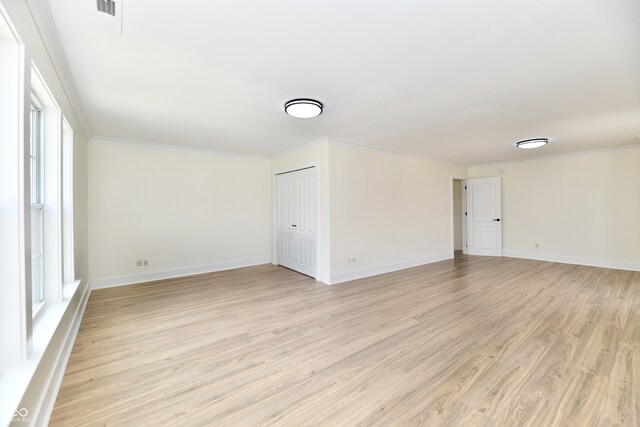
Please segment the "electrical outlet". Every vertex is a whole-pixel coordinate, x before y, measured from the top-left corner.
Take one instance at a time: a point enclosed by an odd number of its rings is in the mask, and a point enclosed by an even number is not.
[[[537,243],[537,241],[534,245],[535,248],[538,249],[540,248],[540,243]]]
[[[141,267],[143,263],[142,264],[142,260],[137,260],[136,262],[136,266]]]
[[[356,260],[356,258],[348,258],[348,263],[350,264],[354,264]]]
[[[143,260],[143,264],[144,266],[148,266],[148,260],[144,259],[146,260]]]

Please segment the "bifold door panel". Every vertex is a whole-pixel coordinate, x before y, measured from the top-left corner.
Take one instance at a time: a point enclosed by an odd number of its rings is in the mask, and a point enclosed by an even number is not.
[[[310,276],[316,277],[316,223],[317,195],[315,167],[276,175],[276,217],[277,239],[277,252],[278,264]]]

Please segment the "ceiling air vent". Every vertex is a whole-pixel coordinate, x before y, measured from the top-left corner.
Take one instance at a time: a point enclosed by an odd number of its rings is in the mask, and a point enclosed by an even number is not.
[[[106,13],[115,17],[116,13],[116,5],[115,1],[111,0],[96,0],[97,2],[97,10],[100,12]]]
[[[96,0],[97,9],[95,13],[96,15],[96,26],[102,29],[119,34],[122,34],[122,6],[123,0]]]

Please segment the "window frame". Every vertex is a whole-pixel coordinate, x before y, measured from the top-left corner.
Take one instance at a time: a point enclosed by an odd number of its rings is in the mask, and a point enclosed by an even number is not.
[[[45,255],[44,251],[45,231],[45,193],[44,170],[45,161],[44,156],[44,110],[36,94],[32,93],[31,98],[30,122],[29,167],[29,172],[31,181],[29,190],[30,194],[31,236],[31,296],[32,318],[36,317],[44,306],[46,300],[44,275]],[[39,259],[38,273],[37,277],[39,281],[37,289],[34,285],[34,271],[33,264],[35,259]],[[34,219],[34,210],[39,212],[37,226],[33,223]],[[37,237],[39,253],[34,254],[34,243]],[[40,235],[35,237],[35,232]]]
[[[42,371],[49,369],[50,361],[49,353],[58,351],[55,337],[69,312],[72,300],[78,296],[85,301],[90,287],[80,288],[80,280],[63,284],[62,272],[64,216],[62,207],[64,167],[69,168],[67,204],[69,216],[66,229],[71,239],[65,247],[73,251],[73,131],[64,117],[61,109],[25,45],[17,33],[0,1],[0,128],[0,256],[0,396],[0,413],[11,414],[23,399],[32,400],[29,394],[22,393],[40,379]],[[41,293],[35,298],[43,301],[33,308],[32,288],[31,202],[41,215],[34,215],[36,221],[42,222],[40,247],[34,248],[42,257]],[[68,125],[68,153],[66,167],[61,159],[62,145],[64,137],[62,130],[63,121]],[[35,125],[31,125],[31,105],[42,111],[33,115]],[[34,133],[35,161],[31,160],[32,149],[31,132]],[[35,174],[33,190],[31,184],[32,162]],[[58,84],[57,97],[65,94]],[[67,278],[73,279],[73,265]],[[36,416],[39,403],[34,401]],[[49,397],[43,395],[45,407]],[[73,260],[73,252],[67,257]]]
[[[61,161],[61,187],[62,231],[61,241],[62,247],[62,279],[63,295],[68,287],[73,287],[76,280],[75,276],[74,223],[74,175],[73,171],[74,159],[74,131],[66,117],[62,114]]]
[[[62,197],[63,173],[62,169],[63,119],[62,111],[36,65],[31,62],[31,101],[35,108],[40,110],[40,126],[34,130],[40,131],[41,166],[42,179],[40,183],[41,189],[40,193],[42,209],[42,304],[32,306],[31,318],[33,322],[33,328],[37,327],[41,317],[46,317],[49,305],[63,301],[63,220]],[[33,276],[27,284],[33,288]],[[30,259],[29,258],[27,268],[32,271]],[[32,187],[27,187],[27,195]],[[35,226],[30,226],[30,230],[35,230]],[[32,297],[32,302],[37,300]]]

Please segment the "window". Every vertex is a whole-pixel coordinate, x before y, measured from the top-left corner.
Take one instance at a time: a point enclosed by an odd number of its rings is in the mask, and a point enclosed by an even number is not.
[[[34,316],[43,303],[44,299],[44,261],[43,257],[44,237],[44,216],[43,191],[44,187],[43,158],[43,113],[41,105],[34,96],[32,101],[30,117],[31,125],[30,156],[30,178],[31,184],[30,191],[31,213],[31,265],[32,287],[32,312]]]
[[[41,371],[48,369],[44,356],[48,350],[56,352],[54,336],[79,286],[79,281],[74,280],[73,263],[73,132],[40,73],[32,61],[30,79],[27,73],[29,54],[7,17],[1,0],[0,1],[0,395],[0,414],[10,414],[17,409],[21,399],[34,400],[23,393],[37,377]],[[62,268],[63,258],[63,243],[67,263],[65,279],[72,282],[63,286]],[[38,414],[38,407],[27,407],[31,413]]]
[[[63,193],[63,139],[65,135],[70,138],[71,130],[63,117],[60,108],[36,67],[32,64],[31,83],[32,92],[30,117],[31,133],[29,144],[29,173],[31,181],[28,191],[31,204],[31,212],[30,239],[31,251],[27,266],[31,274],[31,313],[34,320],[39,312],[48,310],[49,304],[63,301]]]

